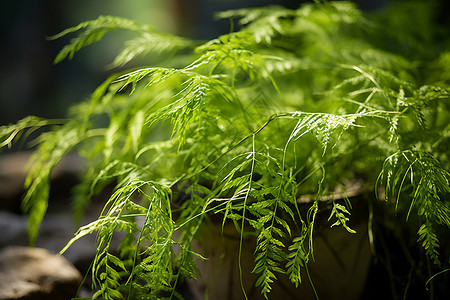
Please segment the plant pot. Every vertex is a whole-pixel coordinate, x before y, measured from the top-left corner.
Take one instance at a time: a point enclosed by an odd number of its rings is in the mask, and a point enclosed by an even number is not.
[[[303,267],[302,282],[297,288],[293,285],[286,274],[276,274],[277,280],[272,283],[272,289],[269,295],[269,299],[316,299],[315,293],[312,287],[312,283],[320,299],[359,299],[364,289],[371,262],[371,254],[368,235],[368,226],[367,209],[352,210],[351,221],[348,225],[357,232],[352,234],[340,226],[331,228],[327,220],[330,211],[326,209],[320,209],[317,218],[313,236],[314,254],[314,259],[308,263],[308,268],[311,279],[310,283],[306,270]],[[205,256],[207,261],[197,261],[201,276],[196,280],[189,280],[187,284],[196,299],[245,299],[241,286],[238,260],[240,239],[240,235],[233,224],[229,223],[224,226],[222,234],[221,222],[210,222],[204,229],[198,238],[194,246],[198,252]],[[242,276],[242,285],[245,290],[248,299],[264,299],[260,287],[255,287],[255,283],[259,275],[251,273],[254,267],[254,254],[257,237],[248,235],[243,238],[241,258]],[[292,238],[296,236],[298,232],[293,231]],[[320,207],[327,204],[321,203]]]

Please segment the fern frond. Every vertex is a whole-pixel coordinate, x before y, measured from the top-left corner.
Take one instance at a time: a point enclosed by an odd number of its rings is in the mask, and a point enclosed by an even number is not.
[[[95,268],[95,272],[93,272],[98,279],[102,283],[99,291],[98,291],[93,295],[92,299],[103,299],[110,300],[121,299],[125,300],[121,287],[120,281],[122,277],[118,270],[116,270],[116,266],[126,272],[126,269],[122,262],[115,256],[107,252],[107,249],[104,249],[103,253],[97,254]]]
[[[38,129],[45,126],[52,125],[60,125],[64,123],[64,120],[50,120],[41,118],[34,116],[28,116],[17,122],[18,123],[2,126],[0,126],[0,150],[4,147],[11,147],[13,143],[17,141],[22,135],[26,138],[33,132]]]
[[[46,212],[48,203],[48,199],[50,188],[50,176],[52,172],[61,159],[71,151],[79,143],[86,138],[86,129],[82,126],[77,126],[76,122],[72,122],[65,124],[60,130],[45,133],[40,136],[39,150],[33,154],[30,162],[31,168],[26,179],[25,184],[27,190],[22,202],[22,206],[26,212],[30,212],[28,223],[30,242],[33,244],[38,234],[38,228]]]
[[[134,39],[125,42],[124,46],[111,64],[112,67],[119,67],[123,66],[137,57],[151,53],[156,54],[170,54],[194,46],[194,42],[188,39],[166,34],[150,31],[139,34],[140,36]]]
[[[248,9],[241,9],[221,12],[215,15],[218,19],[231,18],[239,18],[239,24],[246,25],[244,30],[249,32],[253,37],[255,44],[263,43],[270,44],[273,37],[283,33],[284,19],[294,16],[294,11],[278,6],[269,6],[267,7]]]
[[[264,17],[271,14],[274,11],[278,12],[283,11],[288,11],[287,9],[280,6],[268,6],[270,7],[248,8],[244,8],[232,10],[223,11],[216,13],[215,18],[220,19],[239,18],[239,23],[242,25],[246,25]]]
[[[235,83],[240,81],[240,86],[244,86],[244,82],[252,84],[260,80],[265,81],[269,81],[277,91],[277,86],[272,76],[268,71],[265,65],[264,57],[260,54],[252,51],[252,42],[248,40],[250,34],[243,31],[227,34],[206,43],[196,48],[196,52],[204,54],[184,69],[188,71],[193,70],[198,72],[206,67],[206,73],[213,74],[222,74],[231,75],[231,88],[235,88]]]
[[[109,207],[98,220],[81,228],[74,238],[69,243],[65,249],[78,239],[85,235],[97,231],[99,235],[98,240],[98,250],[92,267],[93,281],[101,287],[96,296],[101,296],[106,299],[113,299],[122,298],[125,292],[131,292],[123,288],[126,277],[133,287],[135,282],[148,281],[142,288],[153,296],[162,291],[168,291],[173,278],[173,264],[166,264],[172,260],[173,252],[173,222],[171,218],[169,194],[167,188],[157,183],[141,181],[138,174],[132,167],[123,180],[122,186],[112,195],[105,207]],[[131,249],[127,250],[131,256],[129,269],[121,260],[110,253],[109,248],[112,236],[115,231],[123,231],[136,237],[136,243]],[[145,207],[134,202],[138,192],[149,201],[149,206]],[[138,227],[134,219],[136,215],[145,216],[142,228]],[[146,242],[151,243],[145,252],[141,252],[140,246]],[[145,187],[150,187],[149,191],[145,192]],[[131,290],[133,295],[135,291]]]
[[[422,224],[417,233],[419,235],[418,242],[422,241],[422,246],[425,250],[427,256],[430,257],[434,264],[440,266],[439,255],[438,250],[437,250],[439,246],[439,241],[434,231],[430,222],[425,222],[427,223]]]
[[[148,78],[149,80],[146,85],[146,87],[153,86],[164,83],[170,77],[177,73],[177,69],[156,67],[157,68],[150,68],[140,69],[126,74],[119,77],[115,82],[121,84],[120,90],[124,90],[127,86],[131,85],[132,89],[130,93],[132,93],[136,90],[136,86],[139,82],[145,78]]]
[[[396,195],[396,206],[398,206],[406,189],[406,184],[412,189],[409,206],[406,219],[415,211],[422,223],[419,235],[420,240],[424,240],[423,245],[426,250],[426,252],[435,263],[439,264],[437,253],[438,240],[433,230],[433,225],[442,224],[450,229],[450,209],[446,200],[450,194],[450,174],[441,167],[439,163],[430,153],[419,150],[406,150],[394,154],[386,160],[378,180],[378,184],[385,181],[386,191],[386,195]]]
[[[174,101],[156,113],[150,116],[149,117],[147,122],[151,124],[159,120],[163,117],[171,117],[174,125],[173,134],[178,133],[181,138],[181,143],[182,145],[185,138],[185,133],[191,124],[199,119],[201,115],[201,110],[206,101],[207,96],[210,90],[208,83],[207,78],[200,76],[193,76],[184,83],[185,87],[174,97]]]
[[[355,122],[359,119],[368,118],[373,118],[390,119],[390,114],[395,116],[396,112],[372,110],[373,111],[363,111],[360,113],[343,115],[322,113],[292,112],[292,118],[298,120],[288,140],[287,145],[290,141],[299,139],[304,135],[308,133],[313,133],[320,142],[321,142],[324,153],[326,152],[328,145],[331,141],[331,137],[337,132],[337,137],[334,143],[337,143],[343,132],[353,127],[362,127]]]
[[[171,263],[175,254],[173,252],[171,240],[165,240],[165,239],[151,244],[145,251],[145,258],[133,268],[132,276],[134,282],[141,282],[142,286],[140,288],[139,294],[147,294],[152,297],[157,297],[158,293],[171,291],[173,289],[171,285],[174,278],[174,273],[173,269],[175,268]]]
[[[301,282],[301,268],[305,267],[309,260],[307,251],[304,244],[307,237],[308,231],[306,230],[306,226],[303,226],[301,234],[293,239],[291,244],[288,249],[290,252],[288,255],[288,262],[286,263],[287,273],[291,282],[297,287]]]
[[[337,220],[330,227],[342,225],[349,233],[356,233],[356,231],[350,228],[346,223],[350,219],[345,215],[350,215],[350,213],[346,207],[344,205],[340,204],[333,200],[332,202],[333,206],[332,210],[328,219],[329,222],[334,216]]]
[[[262,287],[261,293],[266,299],[271,289],[271,285],[277,278],[275,273],[287,273],[282,267],[288,259],[288,255],[284,250],[286,247],[282,240],[291,234],[291,228],[287,221],[276,215],[279,207],[293,217],[293,211],[286,205],[282,204],[286,200],[268,197],[270,198],[258,201],[248,207],[248,211],[252,214],[256,216],[256,220],[248,220],[251,226],[253,226],[259,234],[256,241],[255,260],[255,265],[251,273],[260,274],[254,286]],[[276,191],[278,198],[282,193]]]
[[[277,278],[275,273],[286,273],[281,266],[287,260],[287,254],[282,250],[285,246],[280,239],[284,237],[283,232],[272,226],[264,227],[264,220],[259,220],[256,222],[250,222],[251,225],[260,232],[257,239],[257,244],[255,252],[255,265],[252,273],[261,274],[254,285],[262,288],[261,293],[266,299],[271,290],[271,285]],[[261,218],[264,219],[266,216]]]
[[[136,32],[142,32],[151,31],[151,27],[146,25],[142,25],[137,22],[122,18],[111,16],[99,16],[97,19],[83,22],[76,26],[67,29],[49,38],[49,39],[54,40],[75,32],[81,31],[77,37],[72,39],[69,44],[64,47],[55,58],[54,63],[58,63],[66,59],[72,59],[75,53],[87,46],[101,39],[108,32],[113,30],[120,29]]]

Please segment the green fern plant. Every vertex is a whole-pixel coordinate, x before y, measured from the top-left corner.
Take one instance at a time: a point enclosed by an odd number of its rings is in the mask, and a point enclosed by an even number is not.
[[[308,263],[314,259],[314,232],[319,203],[328,201],[330,226],[342,226],[351,234],[355,232],[348,223],[352,217],[350,200],[340,201],[332,196],[336,189],[344,189],[344,182],[362,178],[374,192],[384,192],[378,198],[392,204],[392,221],[411,225],[436,272],[448,269],[448,249],[440,250],[440,242],[448,236],[450,227],[449,88],[449,52],[430,46],[426,57],[412,57],[409,51],[422,42],[419,35],[403,30],[405,43],[394,34],[394,47],[384,45],[380,32],[386,32],[382,23],[361,13],[351,2],[315,2],[292,10],[277,6],[221,12],[216,16],[238,21],[242,29],[206,42],[195,41],[154,31],[151,27],[118,17],[103,16],[63,31],[51,39],[77,34],[55,59],[56,63],[71,58],[81,49],[101,39],[105,34],[117,29],[130,31],[138,37],[127,42],[112,63],[112,67],[122,67],[139,56],[172,53],[174,57],[161,60],[160,65],[138,68],[113,75],[97,88],[88,101],[74,106],[66,120],[46,120],[30,117],[0,129],[0,146],[8,146],[39,127],[54,126],[38,138],[23,205],[30,214],[29,227],[31,243],[36,239],[40,223],[45,215],[50,186],[49,176],[62,157],[74,151],[87,160],[86,168],[74,198],[74,215],[81,217],[93,195],[112,183],[116,187],[96,221],[81,227],[63,251],[85,235],[97,233],[98,247],[90,271],[95,292],[93,299],[182,299],[177,287],[185,279],[200,276],[195,261],[206,259],[191,245],[211,216],[219,215],[221,225],[234,224],[240,236],[241,252],[244,235],[256,235],[253,272],[258,276],[256,283],[264,297],[269,298],[272,286],[280,274],[286,274],[295,287],[304,282]],[[119,249],[111,249],[111,237],[118,231],[126,232]],[[313,195],[306,214],[301,212],[298,199],[302,195]],[[397,29],[387,28],[390,34]]]

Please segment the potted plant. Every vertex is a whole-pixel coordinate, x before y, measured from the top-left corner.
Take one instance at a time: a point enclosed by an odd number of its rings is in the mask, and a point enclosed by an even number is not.
[[[128,299],[181,298],[178,287],[185,278],[199,278],[209,255],[202,250],[215,234],[220,240],[210,248],[223,247],[223,237],[231,234],[236,245],[235,254],[240,294],[243,298],[270,297],[278,278],[284,276],[294,288],[308,284],[318,298],[308,267],[315,258],[316,232],[321,217],[335,236],[343,229],[348,240],[362,232],[366,247],[377,255],[373,233],[378,219],[388,227],[408,229],[423,248],[421,267],[433,282],[445,276],[449,255],[445,242],[450,227],[449,144],[450,139],[449,110],[450,53],[444,50],[445,42],[423,45],[421,38],[438,39],[420,26],[397,24],[389,14],[367,17],[350,2],[315,1],[293,10],[276,6],[221,12],[217,17],[238,21],[239,29],[205,43],[158,32],[151,27],[118,17],[102,16],[66,30],[52,38],[78,33],[58,55],[54,62],[72,58],[77,51],[102,38],[107,32],[118,29],[130,31],[137,36],[127,42],[111,65],[118,68],[145,54],[160,55],[161,61],[153,66],[117,72],[97,88],[88,101],[74,106],[66,120],[46,120],[30,117],[0,129],[0,146],[6,146],[37,127],[52,125],[51,130],[39,135],[22,205],[29,213],[29,229],[31,242],[37,237],[39,225],[46,212],[50,174],[61,158],[74,151],[86,160],[86,166],[75,196],[74,215],[81,215],[92,196],[112,184],[114,190],[97,220],[80,228],[66,248],[85,235],[96,233],[98,237],[97,253],[90,268],[95,292],[92,299]],[[242,278],[248,276],[245,265],[255,276],[256,294],[252,294]],[[111,237],[118,231],[126,232],[118,249],[110,248]],[[428,25],[432,24],[422,6],[413,11]],[[358,206],[364,207],[368,220],[351,213]],[[368,194],[385,201],[376,209]]]

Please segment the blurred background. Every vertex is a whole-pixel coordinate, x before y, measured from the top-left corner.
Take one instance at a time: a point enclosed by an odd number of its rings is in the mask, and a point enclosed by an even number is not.
[[[210,39],[228,32],[230,28],[228,20],[215,21],[213,16],[214,12],[236,8],[262,6],[269,4],[274,4],[295,8],[305,1],[297,0],[129,0],[21,0],[2,0],[0,12],[1,47],[0,62],[0,126],[15,122],[28,115],[52,118],[64,117],[68,107],[74,103],[84,100],[113,70],[107,68],[119,50],[126,36],[119,32],[107,34],[101,43],[94,44],[79,52],[72,61],[67,61],[54,65],[53,60],[57,53],[69,41],[70,37],[54,41],[47,40],[48,37],[86,20],[94,19],[101,15],[113,15],[132,19],[142,23],[151,25],[158,30],[198,39]],[[360,0],[355,2],[364,10],[377,11],[393,0]],[[450,1],[441,0],[442,3]]]

